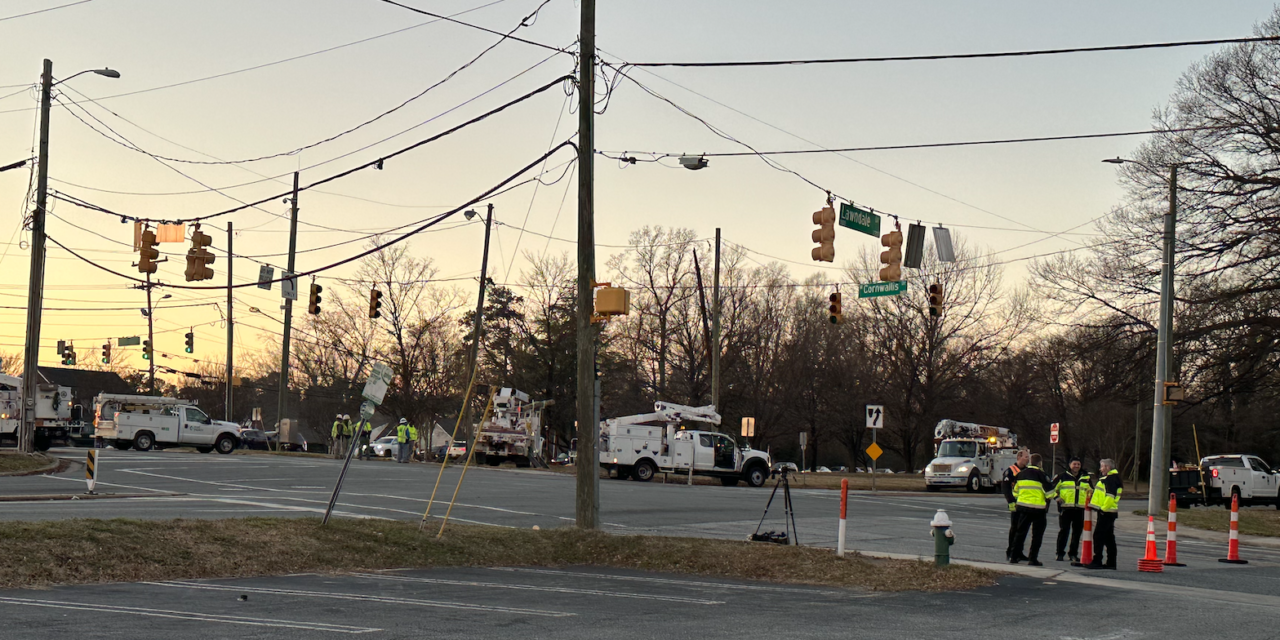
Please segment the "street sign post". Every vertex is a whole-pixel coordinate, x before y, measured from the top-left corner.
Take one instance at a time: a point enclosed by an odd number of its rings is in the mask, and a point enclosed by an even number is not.
[[[859,285],[859,298],[866,298],[896,295],[904,293],[907,289],[907,281],[901,280],[902,281],[879,282]]]
[[[857,207],[848,203],[842,203],[840,207],[839,220],[840,225],[878,238],[880,234],[881,220],[880,216],[871,212]]]
[[[872,490],[876,491],[876,463],[882,452],[876,441],[878,432],[883,426],[884,409],[884,405],[866,405],[866,428],[871,429],[873,436],[873,443],[866,449],[867,453],[872,459],[871,471],[872,475]]]
[[[374,362],[371,367],[370,373],[363,390],[362,395],[366,400],[361,406],[359,412],[362,420],[347,451],[345,459],[326,509],[322,524],[327,524],[340,493],[344,479],[354,452],[359,448],[360,432],[363,428],[363,420],[368,420],[373,416],[375,407],[383,402],[388,387],[394,376],[389,366],[380,362]],[[282,284],[289,282],[285,280]]]
[[[1059,423],[1052,423],[1050,430],[1051,453],[1052,459],[1051,468],[1053,476],[1056,476],[1056,445],[1059,441]]]

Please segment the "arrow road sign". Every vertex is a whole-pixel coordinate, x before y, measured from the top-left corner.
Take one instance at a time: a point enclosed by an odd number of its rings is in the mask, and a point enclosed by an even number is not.
[[[871,429],[879,429],[883,427],[883,419],[884,409],[883,405],[867,405],[866,410],[866,428]]]

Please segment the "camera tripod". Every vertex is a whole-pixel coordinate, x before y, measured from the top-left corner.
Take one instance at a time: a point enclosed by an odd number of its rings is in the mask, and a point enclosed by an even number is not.
[[[789,469],[784,466],[778,472],[778,476],[755,533],[750,536],[750,541],[762,541],[799,546],[798,537],[788,475]],[[770,531],[761,534],[760,530],[780,487],[783,489],[784,518],[784,533]]]

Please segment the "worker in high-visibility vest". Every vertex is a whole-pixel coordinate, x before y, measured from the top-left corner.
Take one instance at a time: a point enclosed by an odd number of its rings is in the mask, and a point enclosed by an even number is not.
[[[342,431],[342,424],[343,414],[337,414],[331,430],[331,438],[330,451],[333,457],[337,458],[341,456],[340,449],[340,439]]]
[[[397,436],[396,434],[398,449],[397,454],[397,461],[401,463],[408,463],[410,454],[414,443],[410,437],[411,433],[416,433],[416,430],[408,422],[406,418],[401,418],[397,427]]]
[[[1066,556],[1074,563],[1079,562],[1078,552],[1085,514],[1085,506],[1092,490],[1090,474],[1082,470],[1082,462],[1077,456],[1069,460],[1069,468],[1060,473],[1054,480],[1059,514],[1059,530],[1056,542],[1055,557],[1057,561],[1063,561]]]
[[[1016,498],[1016,510],[1019,514],[1019,525],[1010,562],[1015,564],[1026,559],[1030,566],[1042,566],[1038,556],[1047,522],[1048,501],[1055,497],[1053,483],[1040,467],[1042,462],[1040,454],[1031,454],[1029,465],[1017,474],[1013,491]],[[1028,532],[1032,535],[1031,543],[1028,556],[1022,553]]]
[[[1117,551],[1115,533],[1115,524],[1118,517],[1119,500],[1123,490],[1123,483],[1112,459],[1102,459],[1100,463],[1099,480],[1093,489],[1091,497],[1091,506],[1098,514],[1097,526],[1094,531],[1094,555],[1087,567],[1093,569],[1108,569],[1115,570],[1117,566]],[[1104,562],[1104,552],[1108,561]]]
[[[1014,543],[1019,525],[1020,514],[1016,511],[1016,498],[1013,491],[1017,475],[1023,468],[1029,464],[1029,452],[1025,449],[1021,449],[1017,454],[1015,464],[1006,469],[1002,476],[1001,489],[1007,503],[1010,516],[1010,525],[1007,537],[1006,560],[1012,560],[1014,556]]]
[[[419,440],[419,433],[415,426],[410,423],[408,426],[409,455],[406,461],[411,462]]]
[[[373,459],[373,454],[372,450],[369,446],[372,427],[370,422],[366,419],[362,419],[352,426],[356,434],[357,459]]]
[[[341,422],[334,425],[337,432],[337,458],[346,457],[352,433],[352,427],[349,414],[345,414],[341,416]]]

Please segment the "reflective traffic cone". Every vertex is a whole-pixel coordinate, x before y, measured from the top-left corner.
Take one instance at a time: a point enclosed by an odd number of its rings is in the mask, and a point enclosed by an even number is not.
[[[1163,566],[1174,566],[1181,567],[1186,565],[1178,562],[1176,550],[1177,542],[1176,528],[1177,520],[1176,508],[1177,506],[1175,494],[1171,493],[1168,511],[1168,527],[1166,541],[1165,558],[1163,562]]]
[[[1149,515],[1146,542],[1146,556],[1138,561],[1138,570],[1144,572],[1163,572],[1163,565],[1158,556],[1157,544],[1155,539],[1154,526],[1154,516]]]
[[[1076,562],[1072,562],[1072,566],[1081,567],[1088,565],[1093,559],[1093,536],[1092,532],[1093,518],[1093,512],[1090,506],[1090,499],[1091,495],[1087,495],[1084,508],[1084,514],[1081,547],[1081,554]]]
[[[1239,555],[1238,526],[1238,494],[1233,494],[1230,521],[1229,544],[1229,549],[1228,558],[1223,559],[1219,559],[1219,562],[1236,564],[1247,564],[1248,562],[1240,559]]]

